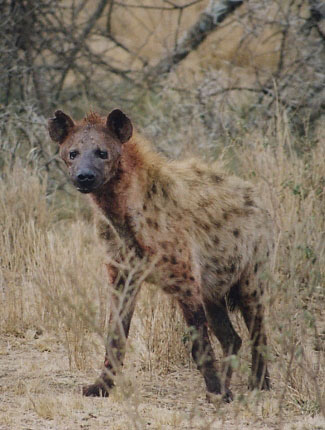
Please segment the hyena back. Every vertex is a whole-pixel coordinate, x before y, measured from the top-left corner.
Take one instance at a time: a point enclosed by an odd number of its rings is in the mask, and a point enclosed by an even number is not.
[[[108,265],[109,282],[117,290],[112,299],[117,302],[110,320],[111,327],[107,342],[103,373],[95,383],[83,389],[85,396],[107,396],[114,383],[115,370],[123,363],[125,347],[137,295],[140,285],[135,281],[130,283],[126,267],[131,267],[144,261],[152,268],[140,281],[150,280],[177,299],[187,324],[194,330],[192,356],[203,376],[209,393],[221,394],[227,402],[233,397],[229,387],[232,370],[226,359],[221,377],[217,370],[215,357],[208,335],[208,326],[221,343],[224,357],[237,353],[241,345],[241,339],[234,329],[228,315],[227,308],[236,306],[240,309],[250,334],[252,351],[252,369],[250,383],[251,388],[269,389],[270,383],[265,358],[266,338],[262,303],[263,283],[260,273],[269,256],[269,249],[272,242],[272,225],[267,211],[262,208],[251,184],[236,177],[229,176],[212,164],[208,165],[194,159],[183,161],[170,161],[152,150],[142,138],[133,133],[131,121],[117,108],[104,119],[93,113],[77,123],[61,111],[56,111],[55,117],[49,120],[49,132],[52,139],[60,144],[60,153],[68,168],[72,181],[80,192],[89,193],[107,222],[101,224],[101,237],[106,240],[110,261],[120,263],[124,272],[112,263]],[[133,258],[125,264],[125,248]]]

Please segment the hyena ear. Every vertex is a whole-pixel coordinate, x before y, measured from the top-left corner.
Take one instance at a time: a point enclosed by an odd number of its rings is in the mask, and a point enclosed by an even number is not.
[[[106,124],[110,132],[114,134],[118,138],[121,143],[125,143],[131,138],[133,130],[132,124],[129,118],[119,109],[115,109],[108,115],[107,119]]]
[[[70,131],[74,126],[73,120],[67,115],[61,111],[57,110],[54,115],[56,116],[48,120],[48,128],[49,134],[52,140],[61,144]]]

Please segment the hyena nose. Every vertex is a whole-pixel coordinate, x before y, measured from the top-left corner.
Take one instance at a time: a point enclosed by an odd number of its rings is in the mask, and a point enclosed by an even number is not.
[[[95,175],[92,173],[88,171],[89,172],[83,172],[79,174],[77,176],[79,184],[83,185],[84,186],[88,186],[93,184],[95,180]]]

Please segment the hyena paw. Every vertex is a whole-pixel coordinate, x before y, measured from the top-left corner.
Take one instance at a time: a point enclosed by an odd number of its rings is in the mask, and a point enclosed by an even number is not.
[[[269,376],[268,375],[264,377],[263,381],[257,379],[253,377],[251,377],[248,384],[248,388],[251,390],[257,389],[260,390],[267,390],[265,391],[271,390],[271,384]]]
[[[222,399],[225,403],[229,403],[233,401],[233,395],[230,389],[226,389],[225,393],[222,395]]]
[[[108,385],[103,382],[98,381],[94,384],[89,385],[82,387],[82,392],[83,396],[92,397],[108,397],[109,395],[109,385]]]
[[[233,400],[233,395],[231,391],[232,390],[226,389],[225,393],[221,394],[207,392],[206,397],[207,401],[213,404],[220,404],[221,402],[228,403],[232,402]]]

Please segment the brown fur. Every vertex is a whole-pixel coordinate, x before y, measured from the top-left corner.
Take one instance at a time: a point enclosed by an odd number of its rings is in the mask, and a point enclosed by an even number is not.
[[[208,325],[220,342],[225,356],[238,353],[241,342],[229,319],[226,305],[227,297],[231,306],[238,306],[250,331],[252,342],[252,368],[251,387],[269,388],[269,376],[261,349],[267,345],[263,321],[263,307],[260,302],[263,282],[260,275],[272,242],[272,225],[267,211],[263,209],[251,185],[239,178],[227,175],[214,164],[205,164],[196,159],[181,161],[171,161],[153,151],[148,143],[135,133],[131,138],[132,124],[122,112],[115,110],[106,120],[93,113],[77,124],[59,110],[49,124],[50,136],[60,143],[60,152],[77,187],[80,187],[80,172],[91,172],[91,189],[81,188],[82,192],[88,192],[103,215],[99,234],[107,243],[108,254],[112,262],[125,263],[125,254],[133,267],[145,260],[146,267],[153,267],[145,279],[159,285],[163,290],[177,298],[187,323],[194,330],[192,355],[204,377],[209,392],[223,394],[226,401],[232,398],[229,386],[232,371],[229,365],[224,369],[225,378],[221,382],[216,369],[216,362],[207,331]],[[135,280],[126,287],[128,274],[117,270],[111,263],[108,267],[110,282],[118,292],[115,298],[119,313],[111,318],[112,327],[108,342],[105,363],[106,370],[95,384],[85,388],[84,395],[107,395],[112,386],[116,367],[122,364],[128,332],[139,286]],[[99,147],[107,152],[107,159],[99,160],[94,151]],[[69,155],[72,150],[78,152],[76,159],[70,160]]]

